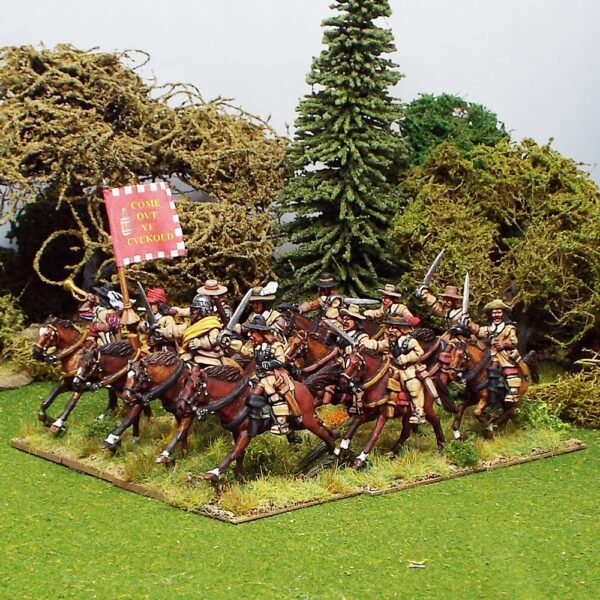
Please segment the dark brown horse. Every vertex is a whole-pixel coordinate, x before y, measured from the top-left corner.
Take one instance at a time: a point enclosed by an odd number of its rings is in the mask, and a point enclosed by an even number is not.
[[[72,396],[69,402],[73,402],[74,407],[84,390],[76,390],[73,386],[73,380],[77,371],[83,352],[96,347],[96,341],[88,335],[87,331],[82,333],[69,321],[49,316],[39,330],[38,339],[33,345],[33,358],[47,362],[60,364],[61,374],[61,381],[41,403],[38,414],[38,419],[47,426],[56,431],[62,430],[64,423],[60,418],[53,422],[47,414],[48,409],[59,395],[65,392],[71,392]]]
[[[198,415],[213,414],[218,416],[223,427],[232,433],[234,440],[234,449],[213,469],[204,475],[204,479],[216,482],[222,473],[235,459],[236,463],[236,475],[240,476],[245,451],[251,439],[249,432],[251,413],[251,391],[248,378],[232,367],[209,367],[204,369],[193,369],[193,375],[188,378],[180,400],[194,406]],[[291,418],[290,427],[296,430],[305,429],[310,431],[322,440],[332,453],[335,447],[334,434],[323,425],[314,412],[314,398],[305,385],[295,381],[295,398],[301,413],[301,418]],[[263,433],[269,429],[273,423],[268,416],[252,427],[254,433]]]
[[[385,358],[371,350],[365,349],[359,346],[346,357],[343,376],[351,382],[362,381],[362,413],[355,415],[335,452],[338,456],[343,457],[349,449],[352,438],[360,427],[366,422],[376,420],[375,425],[369,439],[354,463],[359,469],[364,466],[369,455],[387,422],[391,418],[402,418],[402,427],[401,436],[393,447],[391,455],[395,456],[409,436],[412,428],[409,418],[411,414],[410,403],[400,394],[398,402],[392,402],[389,398],[387,387],[391,372],[389,359]],[[433,427],[439,449],[441,450],[445,441],[439,418],[435,412],[433,398],[430,392],[425,387],[425,400],[424,409],[426,419]],[[351,403],[350,395],[347,401]]]
[[[108,435],[104,442],[103,449],[115,450],[118,445],[125,430],[139,422],[140,415],[149,402],[157,398],[161,400],[163,408],[175,416],[177,423],[178,431],[162,454],[157,458],[157,462],[170,463],[170,453],[177,443],[181,442],[183,451],[187,453],[187,433],[195,415],[190,408],[177,402],[187,374],[187,368],[184,362],[174,353],[166,351],[151,354],[130,365],[123,386],[123,399],[132,407],[118,427]]]
[[[453,338],[450,349],[451,357],[448,372],[450,381],[460,380],[466,384],[465,393],[465,399],[456,409],[452,429],[455,439],[462,439],[460,428],[464,412],[468,407],[477,405],[474,414],[478,421],[486,426],[486,439],[493,439],[495,429],[506,423],[514,414],[519,402],[512,402],[508,403],[500,400],[502,412],[499,416],[490,420],[486,413],[489,403],[488,380],[488,369],[491,363],[491,353],[489,349],[482,349],[474,339]],[[525,373],[521,375],[521,383],[518,393],[519,400],[528,389],[531,372],[528,365],[524,363]]]

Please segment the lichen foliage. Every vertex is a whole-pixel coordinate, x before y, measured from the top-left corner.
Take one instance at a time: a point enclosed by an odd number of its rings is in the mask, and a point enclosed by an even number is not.
[[[445,247],[446,253],[434,281],[434,288],[446,283],[461,284],[466,271],[470,272],[472,313],[479,316],[478,311],[489,300],[500,296],[512,303],[523,334],[539,342],[551,341],[564,346],[575,344],[599,331],[600,319],[600,197],[597,186],[575,162],[562,156],[548,145],[540,147],[530,139],[514,145],[505,140],[494,147],[479,146],[467,158],[455,145],[441,144],[422,165],[414,168],[401,188],[408,205],[394,221],[390,239],[398,261],[405,271],[402,284],[411,289],[420,282],[436,253]]]
[[[212,273],[209,249],[213,256],[235,255],[240,249],[229,245],[240,239],[253,244],[262,252],[246,252],[245,271],[240,274],[231,270],[228,275],[245,286],[249,275],[270,268],[261,254],[269,255],[272,247],[267,239],[271,201],[282,187],[285,167],[284,143],[265,122],[219,99],[207,103],[192,86],[180,84],[160,86],[143,81],[136,71],[144,52],[106,53],[79,50],[65,44],[52,50],[29,47],[8,47],[0,49],[0,211],[0,222],[15,219],[20,208],[43,197],[55,207],[68,206],[71,214],[71,226],[52,233],[42,246],[36,265],[43,263],[43,253],[65,238],[80,238],[81,262],[65,269],[75,275],[98,253],[107,260],[112,254],[102,201],[102,189],[155,179],[176,176],[196,190],[203,190],[215,204],[188,207],[182,216],[187,232],[188,261],[198,260],[206,277]],[[177,286],[182,278],[174,264],[163,269],[165,287]],[[231,233],[213,225],[218,214],[238,231]],[[45,279],[41,268],[37,273]]]
[[[313,90],[298,104],[295,137],[290,147],[290,157],[297,174],[286,187],[278,207],[279,213],[294,213],[297,217],[282,228],[288,240],[299,246],[282,257],[282,264],[293,269],[293,284],[300,289],[309,287],[320,271],[326,270],[334,273],[349,292],[366,293],[376,282],[376,268],[383,268],[385,255],[383,240],[396,199],[390,175],[397,171],[393,168],[406,154],[397,130],[397,123],[401,115],[399,104],[388,92],[401,78],[394,63],[384,56],[395,50],[391,31],[376,24],[378,18],[390,16],[389,2],[382,0],[340,0],[331,5],[339,14],[323,21],[325,50],[314,61],[307,79]]]

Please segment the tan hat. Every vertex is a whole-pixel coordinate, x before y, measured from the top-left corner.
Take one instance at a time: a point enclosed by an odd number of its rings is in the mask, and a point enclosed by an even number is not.
[[[271,281],[264,286],[257,286],[252,288],[252,294],[249,299],[250,302],[258,301],[263,302],[267,302],[275,300],[278,287],[278,282]]]
[[[501,309],[505,311],[509,311],[512,309],[500,299],[495,299],[484,306],[484,312],[489,312],[495,309]]]
[[[218,281],[214,279],[209,279],[205,281],[204,287],[202,286],[197,289],[197,294],[203,294],[211,296],[216,296],[224,294],[228,291],[228,288],[218,283]]]
[[[349,316],[354,319],[364,320],[366,317],[361,314],[358,306],[354,304],[350,304],[347,309],[343,307],[340,311],[340,314]]]
[[[391,284],[385,284],[383,288],[376,290],[379,292],[383,295],[393,297],[401,298],[402,296],[398,291],[397,293],[396,289],[395,285]]]
[[[440,293],[440,297],[445,298],[449,298],[458,300],[462,300],[462,297],[459,292],[456,286],[450,285],[446,285],[445,289]]]

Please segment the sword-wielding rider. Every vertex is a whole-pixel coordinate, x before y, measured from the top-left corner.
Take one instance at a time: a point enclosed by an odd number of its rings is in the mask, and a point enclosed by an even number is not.
[[[409,395],[413,408],[413,413],[409,419],[410,423],[419,424],[426,422],[424,410],[424,385],[419,376],[417,370],[420,364],[420,358],[424,355],[424,351],[420,344],[411,334],[413,330],[412,320],[403,318],[393,317],[385,321],[388,326],[388,337],[390,345],[390,351],[393,361],[394,379],[399,380],[402,386]]]
[[[402,296],[393,284],[385,284],[384,287],[378,290],[381,294],[381,307],[377,309],[373,309],[367,310],[363,313],[366,318],[374,320],[381,320],[393,316],[413,317],[413,315],[407,306],[401,302]]]
[[[117,292],[108,284],[93,287],[87,298],[79,308],[79,312],[82,319],[87,320],[91,320],[88,330],[92,336],[97,338],[99,344],[104,345],[115,341],[119,336],[120,320],[119,313],[123,308],[122,295]]]
[[[299,305],[298,309],[300,313],[305,313],[317,310],[321,310],[321,317],[332,322],[338,326],[342,326],[340,311],[343,305],[343,299],[339,293],[339,283],[332,274],[326,272],[321,274],[315,284],[318,290],[319,296],[313,300],[307,301]]]
[[[444,319],[446,330],[442,338],[447,339],[452,335],[447,331],[454,325],[460,324],[460,320],[464,313],[461,305],[463,297],[461,296],[457,287],[453,285],[446,285],[444,289],[437,298],[426,285],[421,285],[416,292],[416,297],[425,303],[425,304],[433,314]]]
[[[519,399],[518,392],[522,382],[519,365],[521,358],[517,348],[518,344],[516,325],[510,318],[510,307],[500,299],[496,299],[485,305],[484,311],[488,317],[488,326],[481,326],[471,321],[468,316],[462,321],[476,337],[489,342],[491,351],[491,365],[488,372],[489,392],[492,396],[489,401],[500,400],[500,373],[506,380],[508,390],[503,400],[508,403],[516,403]]]
[[[149,344],[156,350],[167,351],[165,350],[177,351],[180,342],[187,327],[187,324],[177,324],[171,315],[165,290],[162,288],[149,288],[146,293],[146,297],[149,306],[154,316],[155,327],[150,331],[149,340]],[[149,329],[148,323],[144,322],[145,330]]]

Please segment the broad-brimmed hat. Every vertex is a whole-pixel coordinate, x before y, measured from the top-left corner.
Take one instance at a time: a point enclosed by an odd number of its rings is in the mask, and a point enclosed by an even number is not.
[[[505,311],[510,311],[511,307],[509,306],[500,299],[495,299],[484,306],[484,312],[489,312],[495,309],[501,309]]]
[[[104,284],[100,285],[96,285],[92,287],[92,291],[98,295],[104,298],[108,299],[109,295],[109,291],[110,292],[114,291],[113,287],[109,284]]]
[[[379,292],[383,295],[387,296],[400,298],[402,297],[401,293],[397,292],[395,285],[391,284],[385,284],[384,287],[377,290]]]
[[[226,286],[219,284],[218,280],[212,279],[205,280],[205,284],[197,289],[197,293],[212,296],[216,296],[224,294],[229,290]]]
[[[347,315],[354,319],[364,320],[366,317],[360,313],[360,310],[358,306],[354,304],[350,304],[347,309],[343,307],[340,311],[340,315]]]
[[[325,272],[320,275],[318,280],[316,281],[315,285],[320,288],[331,288],[339,286],[339,283],[331,273]]]
[[[449,298],[458,300],[462,300],[462,296],[461,296],[457,287],[452,285],[446,285],[444,289],[440,294],[440,297],[445,298]]]
[[[249,330],[264,331],[272,331],[274,328],[268,325],[265,318],[261,315],[256,315],[250,323],[244,325],[245,328]]]
[[[267,302],[275,300],[276,296],[276,292],[278,288],[277,282],[272,281],[263,286],[259,286],[252,288],[252,294],[249,299],[249,302],[259,301],[262,302]]]
[[[393,316],[393,315],[382,321],[383,324],[389,325],[393,327],[414,327],[420,323],[420,319],[417,317]]]
[[[146,293],[146,297],[149,303],[166,303],[168,302],[165,290],[161,288],[149,288]]]

